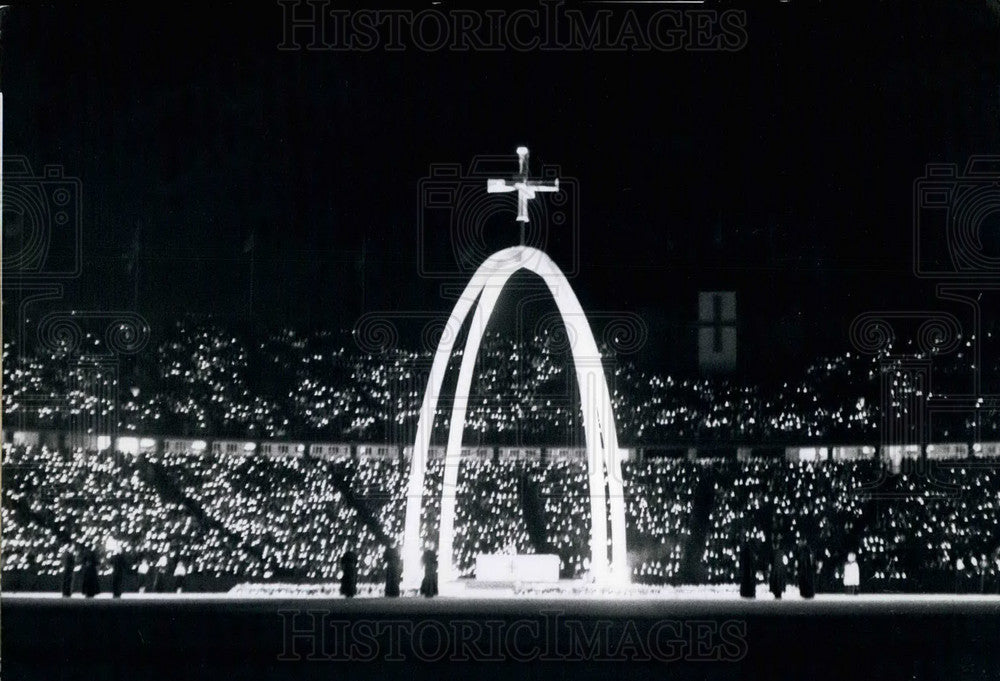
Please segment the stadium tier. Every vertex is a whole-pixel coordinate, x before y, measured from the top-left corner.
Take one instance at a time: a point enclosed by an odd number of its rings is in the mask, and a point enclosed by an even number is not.
[[[266,441],[346,443],[411,442],[431,361],[431,350],[411,351],[374,345],[371,339],[326,333],[300,334],[292,332],[236,334],[217,324],[180,323],[145,354],[107,366],[102,339],[87,335],[59,344],[27,348],[9,339],[4,342],[3,409],[6,430],[43,430],[184,437],[222,441]],[[768,383],[663,375],[637,370],[628,355],[605,343],[600,349],[605,358],[620,441],[634,447],[775,445],[786,446],[830,445],[865,446],[879,443],[889,424],[900,444],[995,442],[1000,440],[1000,411],[991,404],[951,401],[946,409],[932,410],[929,400],[951,393],[968,394],[969,373],[961,353],[931,358],[904,348],[865,356],[855,352],[818,360],[797,376]],[[565,336],[543,329],[518,341],[488,334],[480,352],[467,421],[468,440],[522,447],[526,443],[580,443],[579,403]],[[900,357],[933,360],[935,394],[925,394]],[[921,404],[933,415],[920,433],[907,412]],[[436,419],[444,427],[450,414],[441,408]],[[995,362],[982,370],[992,376],[1000,364]]]
[[[337,579],[344,551],[355,550],[361,580],[381,579],[384,547],[402,542],[409,463],[431,353],[372,346],[371,339],[291,332],[235,334],[214,323],[181,323],[158,344],[154,355],[110,367],[97,361],[101,340],[90,336],[71,339],[74,346],[25,349],[12,341],[4,344],[3,575],[57,575],[66,542],[100,550],[111,537],[137,562],[184,562],[193,577],[233,581]],[[845,355],[816,362],[797,379],[770,385],[646,374],[605,345],[622,465],[631,581],[651,584],[732,583],[738,578],[738,546],[749,537],[768,561],[781,560],[793,575],[800,539],[814,551],[821,584],[836,585],[848,551],[858,553],[865,579],[892,588],[927,588],[947,578],[950,589],[997,580],[1000,419],[997,409],[955,403],[917,431],[906,410],[929,396],[892,355]],[[590,502],[579,398],[566,360],[569,338],[544,330],[520,342],[487,335],[477,366],[460,468],[453,557],[461,577],[474,575],[476,556],[490,553],[557,554],[563,579],[585,578],[589,569]],[[425,549],[437,549],[444,447],[431,441],[421,525]],[[935,358],[935,390],[957,389],[962,382],[961,357]],[[901,444],[878,444],[888,422]],[[450,414],[442,407],[435,424],[443,433]]]
[[[3,472],[3,570],[6,577],[23,574],[58,575],[66,542],[101,550],[112,537],[134,561],[184,561],[193,577],[245,581],[337,579],[341,555],[350,547],[358,553],[360,580],[382,580],[384,547],[401,540],[407,461],[354,458],[333,461],[308,457],[216,457],[163,451],[134,454],[5,445]],[[806,462],[674,458],[623,463],[630,568],[634,582],[655,584],[730,583],[737,581],[737,548],[742,537],[753,537],[767,555],[773,548],[793,576],[798,542],[806,539],[815,553],[821,584],[835,587],[848,551],[857,552],[865,580],[889,588],[986,588],[1000,577],[1000,479],[995,460],[935,462],[921,473],[895,473],[878,460]],[[473,576],[476,556],[483,553],[557,553],[563,578],[584,578],[588,567],[589,512],[586,465],[579,461],[466,459],[460,469],[454,558],[462,576]],[[435,549],[442,462],[438,458],[429,465],[423,527],[426,547]]]

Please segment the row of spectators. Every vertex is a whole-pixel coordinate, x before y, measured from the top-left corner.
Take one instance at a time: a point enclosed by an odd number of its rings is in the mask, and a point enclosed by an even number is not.
[[[58,575],[61,549],[68,542],[100,550],[111,540],[127,555],[154,563],[164,556],[183,561],[191,574],[249,580],[287,579],[332,580],[339,576],[340,558],[348,548],[357,553],[360,580],[380,580],[384,544],[401,542],[409,466],[402,461],[271,459],[253,456],[212,457],[173,453],[132,456],[108,452],[3,446],[3,570]],[[820,576],[835,582],[849,552],[857,552],[864,578],[919,584],[925,575],[945,571],[974,581],[1000,578],[1000,473],[997,460],[933,463],[923,471],[894,474],[875,461],[806,462],[661,459],[623,463],[629,557],[633,581],[648,583],[734,583],[738,577],[738,546],[748,537],[770,552],[774,545],[792,567],[800,541],[812,548]],[[469,459],[459,469],[454,561],[463,576],[472,576],[478,553],[558,553],[564,578],[585,577],[589,564],[590,511],[585,463],[572,461],[494,461]],[[435,459],[426,476],[422,527],[426,547],[436,549],[443,464]]]
[[[13,341],[4,342],[3,409],[8,423],[34,429],[97,426],[106,432],[227,437],[258,439],[285,437],[337,441],[411,441],[432,357],[430,350],[407,351],[333,333],[300,334],[287,330],[267,335],[238,335],[215,323],[179,323],[158,346],[107,363],[106,343],[88,334],[24,351]],[[905,362],[890,359],[888,350],[868,356],[850,352],[815,362],[800,377],[763,385],[749,381],[684,378],[641,371],[611,345],[602,346],[621,442],[631,445],[656,445],[677,441],[870,443],[878,440],[883,416],[902,424],[916,423],[909,413],[925,397],[924,381]],[[467,422],[467,437],[479,436],[495,443],[535,440],[542,442],[580,441],[580,405],[566,335],[543,330],[521,340],[488,334],[480,355]],[[989,439],[1000,432],[1000,413],[986,404],[973,409],[936,414],[929,424],[931,441]],[[961,389],[969,372],[960,350],[941,357],[932,356],[935,386]],[[440,410],[437,424],[447,424],[448,412]]]

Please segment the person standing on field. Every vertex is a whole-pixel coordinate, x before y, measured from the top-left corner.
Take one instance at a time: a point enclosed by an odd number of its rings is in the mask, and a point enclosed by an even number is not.
[[[859,566],[856,559],[856,555],[853,551],[848,554],[847,562],[844,567],[843,582],[845,588],[845,592],[851,595],[857,595],[859,591],[860,573]]]

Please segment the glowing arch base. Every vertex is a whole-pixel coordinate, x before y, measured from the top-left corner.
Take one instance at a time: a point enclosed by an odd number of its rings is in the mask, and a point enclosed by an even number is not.
[[[439,534],[439,578],[443,585],[454,580],[453,547],[457,481],[461,448],[473,371],[482,338],[499,296],[512,275],[522,269],[529,269],[545,281],[569,334],[583,413],[591,511],[591,574],[597,584],[628,583],[629,577],[626,556],[625,513],[619,452],[613,409],[599,351],[584,313],[564,274],[548,256],[535,248],[520,246],[496,252],[480,266],[454,307],[436,351],[421,409],[410,466],[403,544],[403,585],[415,589],[422,579],[422,547],[420,531],[424,481],[433,422],[447,365],[460,330],[474,304],[478,300],[465,345],[450,422],[445,459]],[[607,514],[608,497],[610,497],[611,560],[609,565]]]

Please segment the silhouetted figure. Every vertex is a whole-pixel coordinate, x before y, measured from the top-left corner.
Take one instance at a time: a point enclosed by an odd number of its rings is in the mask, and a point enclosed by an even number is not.
[[[123,590],[123,583],[126,570],[127,569],[125,556],[122,551],[118,551],[111,556],[112,570],[112,593],[114,598],[120,598]]]
[[[63,560],[62,585],[62,595],[65,597],[71,597],[73,590],[73,582],[75,566],[75,554],[73,545],[68,545],[64,551]]]
[[[993,573],[995,576],[993,580],[993,583],[990,589],[990,593],[1000,594],[1000,546],[992,553],[993,566],[994,565],[996,569]]]
[[[816,569],[812,553],[805,543],[800,543],[798,553],[797,575],[800,594],[803,598],[813,598],[815,594],[815,577]]]
[[[384,553],[384,558],[386,566],[386,574],[385,597],[398,597],[400,594],[401,568],[400,559],[398,552],[394,547],[387,547]]]
[[[438,564],[436,552],[430,550],[426,550],[423,555],[424,575],[420,589],[421,596],[432,597],[438,595]]]
[[[340,593],[349,598],[355,596],[357,592],[357,554],[352,550],[348,550],[344,554],[341,560],[341,566],[342,574],[340,588]]]
[[[23,588],[28,591],[36,591],[38,588],[38,582],[40,571],[37,555],[30,550],[25,556],[26,565],[25,570],[26,576],[25,583]]]
[[[748,541],[744,541],[740,548],[739,562],[740,578],[740,596],[746,598],[755,598],[756,592],[755,558],[752,544]]]
[[[775,542],[772,548],[772,554],[771,567],[769,577],[769,589],[776,599],[781,599],[787,584],[785,558],[778,542]]]
[[[98,560],[96,552],[92,549],[88,549],[86,552],[82,562],[82,592],[88,599],[96,596],[99,592],[98,572],[97,568]]]

